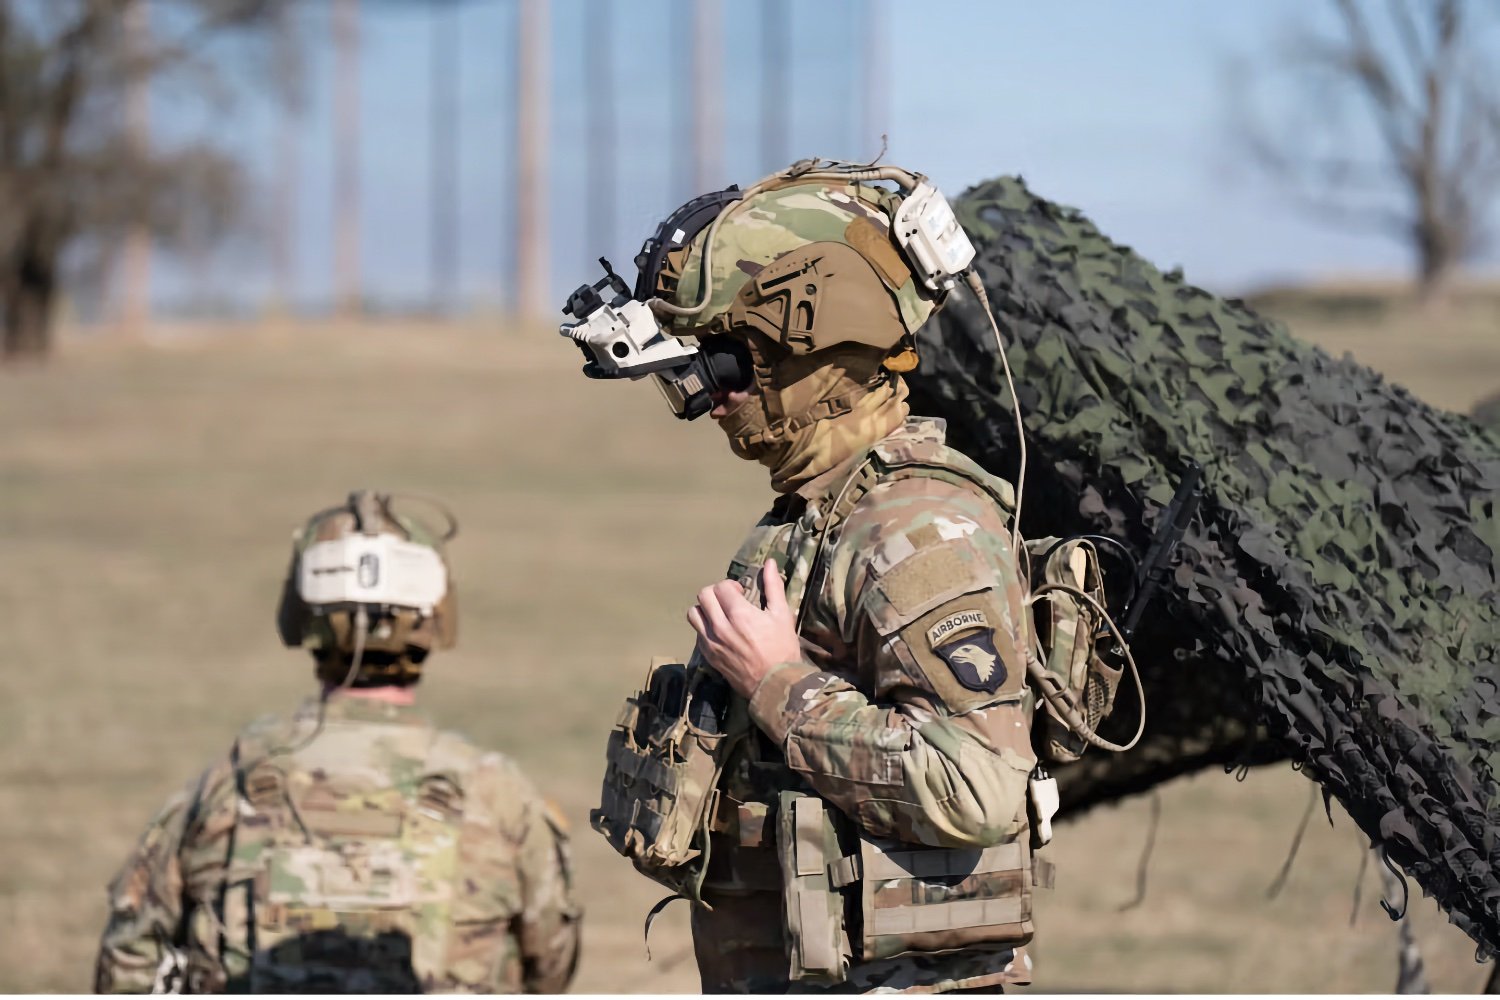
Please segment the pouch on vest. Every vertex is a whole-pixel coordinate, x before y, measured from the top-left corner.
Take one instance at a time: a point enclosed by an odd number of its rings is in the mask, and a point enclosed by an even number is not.
[[[1092,732],[1111,714],[1122,670],[1105,664],[1095,653],[1095,640],[1102,623],[1097,612],[1085,602],[1062,591],[1051,591],[1035,605],[1038,637],[1045,654],[1045,668],[1060,681],[1066,698]],[[1053,545],[1042,566],[1044,583],[1066,585],[1087,593],[1104,606],[1104,597],[1097,555],[1089,541],[1077,539]],[[1063,720],[1048,700],[1041,697],[1042,715],[1040,750],[1052,762],[1065,763],[1077,760],[1090,745]],[[1038,545],[1052,542],[1048,539],[1033,543]]]
[[[989,944],[1022,945],[1032,938],[1032,887],[1038,881],[1047,881],[1034,869],[1028,834],[1023,832],[1012,841],[983,849],[937,848],[874,838],[859,832],[860,887],[860,952],[863,962],[909,954],[943,952]]]
[[[843,888],[855,879],[855,858],[844,856],[829,808],[820,797],[784,790],[779,797],[777,848],[783,880],[783,898],[790,979],[838,983],[846,980],[851,958],[851,948],[846,926]]]
[[[744,728],[736,717],[727,726],[718,721],[729,690],[709,669],[676,663],[653,662],[645,687],[627,699],[609,739],[600,807],[590,812],[591,825],[644,874],[687,898],[698,899],[703,869],[700,835],[709,816],[728,730]]]

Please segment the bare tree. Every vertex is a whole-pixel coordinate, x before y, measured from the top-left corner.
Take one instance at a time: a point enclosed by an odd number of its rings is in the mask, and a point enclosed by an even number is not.
[[[122,28],[124,33],[125,58],[135,71],[126,74],[123,119],[127,152],[133,161],[142,162],[149,156],[150,140],[149,74],[143,61],[150,49],[150,26],[147,0],[123,0]],[[134,219],[124,238],[120,265],[120,321],[125,330],[132,334],[140,334],[149,321],[150,306],[151,236],[146,219]]]
[[[0,360],[45,356],[50,346],[53,314],[66,273],[97,270],[126,234],[143,225],[168,246],[194,235],[226,232],[238,201],[240,175],[235,163],[208,142],[181,143],[170,150],[153,150],[132,139],[122,104],[129,80],[145,78],[186,95],[227,92],[204,46],[226,33],[250,31],[266,21],[276,0],[154,0],[153,6],[173,9],[166,28],[154,24],[152,32],[128,32],[126,18],[134,0],[52,0],[45,4],[0,0],[0,323]]]
[[[1500,187],[1500,88],[1493,71],[1500,50],[1489,30],[1494,27],[1493,0],[1389,0],[1381,6],[1357,0],[1331,0],[1332,30],[1301,27],[1288,41],[1270,74],[1261,74],[1254,92],[1242,81],[1238,124],[1256,163],[1286,189],[1299,207],[1334,224],[1381,232],[1405,243],[1413,254],[1419,288],[1427,299],[1441,294],[1457,267],[1483,247],[1488,211]],[[1253,98],[1264,96],[1269,84],[1281,85],[1276,128],[1268,127]]]

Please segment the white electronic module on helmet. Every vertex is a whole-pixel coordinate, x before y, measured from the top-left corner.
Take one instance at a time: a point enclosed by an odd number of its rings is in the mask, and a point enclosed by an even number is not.
[[[578,343],[589,360],[584,369],[586,375],[595,378],[637,378],[683,365],[692,358],[695,348],[666,333],[646,302],[631,297],[630,289],[604,258],[599,259],[607,274],[595,284],[580,286],[567,301],[562,311],[577,321],[560,326],[560,332]],[[600,292],[613,292],[607,301]]]
[[[651,374],[678,418],[693,420],[712,409],[714,392],[747,389],[751,380],[751,360],[743,346],[723,336],[708,337],[698,342],[665,331],[650,304],[657,299],[657,281],[668,253],[682,248],[721,214],[724,207],[742,197],[738,188],[733,186],[690,200],[661,223],[636,256],[637,278],[634,294],[605,258],[599,258],[606,276],[592,285],[581,285],[569,298],[562,311],[576,322],[561,325],[560,332],[578,344],[588,359],[583,370],[588,377],[637,379]],[[607,289],[612,296],[606,301],[602,293]]]
[[[431,547],[406,540],[390,533],[370,534],[353,534],[312,544],[302,552],[297,583],[299,595],[309,605],[363,604],[415,609],[429,615],[447,594],[447,573],[440,555]]]
[[[928,290],[936,292],[952,288],[972,263],[976,251],[946,198],[924,179],[919,181],[900,203],[893,220],[893,234],[917,277]]]

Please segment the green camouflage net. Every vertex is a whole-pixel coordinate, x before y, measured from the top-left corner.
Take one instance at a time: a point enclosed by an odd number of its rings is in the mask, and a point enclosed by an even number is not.
[[[1471,414],[1474,420],[1483,426],[1496,430],[1500,430],[1500,391],[1487,397],[1476,404]]]
[[[1191,458],[1204,465],[1204,503],[1180,550],[1174,585],[1161,590],[1134,642],[1149,700],[1147,737],[1122,756],[1093,751],[1058,774],[1067,810],[1075,812],[1210,765],[1237,766],[1291,759],[1341,802],[1362,829],[1414,877],[1486,951],[1500,947],[1500,885],[1497,881],[1495,743],[1500,736],[1496,560],[1500,441],[1464,418],[1428,406],[1350,359],[1334,360],[1243,305],[1193,287],[1104,237],[1081,213],[1034,196],[1017,178],[1001,178],[970,190],[956,207],[980,251],[979,266],[1009,347],[1031,448],[1022,528],[1029,537],[1099,530],[1145,551],[1159,511]],[[953,441],[1002,476],[1016,473],[1015,430],[991,331],[973,298],[961,291],[920,337],[921,366],[911,379],[917,411],[947,418]],[[1107,730],[1129,734],[1137,721],[1128,682]]]

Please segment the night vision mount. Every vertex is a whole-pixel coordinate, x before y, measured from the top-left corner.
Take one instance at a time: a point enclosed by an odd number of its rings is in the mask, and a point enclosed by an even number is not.
[[[575,322],[562,325],[560,332],[577,343],[587,359],[583,371],[590,378],[638,378],[676,367],[690,361],[695,351],[681,340],[666,333],[646,302],[633,297],[624,279],[615,272],[607,259],[600,257],[605,276],[593,284],[580,285],[568,299],[563,309],[564,314],[573,317]]]
[[[560,332],[578,344],[586,359],[583,371],[588,377],[601,379],[653,377],[677,417],[690,420],[707,413],[714,404],[714,392],[746,389],[751,383],[752,361],[745,345],[722,335],[707,336],[697,343],[666,333],[647,302],[632,297],[630,288],[605,258],[599,258],[606,275],[593,285],[582,285],[569,297],[563,311],[576,322],[561,325]]]

